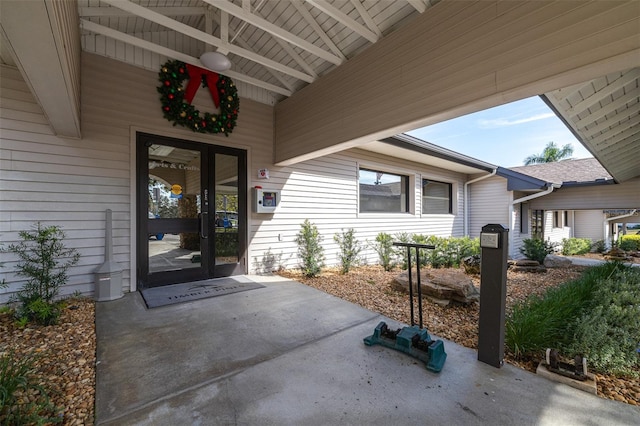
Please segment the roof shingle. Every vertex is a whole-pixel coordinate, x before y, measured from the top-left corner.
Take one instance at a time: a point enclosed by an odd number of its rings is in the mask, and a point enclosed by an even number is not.
[[[512,167],[510,170],[516,171],[545,181],[558,184],[571,183],[583,183],[611,181],[613,178],[599,162],[594,158],[589,158],[585,159],[573,159],[541,164],[537,164],[526,166]]]

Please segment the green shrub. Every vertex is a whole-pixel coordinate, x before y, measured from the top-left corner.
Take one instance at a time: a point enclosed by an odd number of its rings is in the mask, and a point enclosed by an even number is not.
[[[531,239],[524,239],[522,248],[520,246],[520,251],[527,259],[538,261],[541,265],[544,261],[545,257],[549,254],[553,253],[555,245],[554,243],[537,238]]]
[[[574,321],[573,327],[573,341],[567,345],[565,350],[570,354],[583,354],[587,356],[589,364],[595,369],[605,373],[619,375],[638,376],[638,367],[640,367],[640,357],[637,350],[640,345],[640,271],[630,268],[621,267],[608,277],[598,279],[593,295],[590,308]]]
[[[640,250],[640,235],[636,234],[631,235],[622,235],[619,240],[619,248],[626,251],[636,251]]]
[[[594,242],[591,249],[596,252],[599,253],[604,253],[606,249],[606,245],[604,240],[602,239],[595,242]]]
[[[479,238],[472,239],[468,237],[446,237],[428,236],[420,234],[415,234],[411,235],[404,233],[396,234],[396,239],[402,242],[429,245],[433,245],[435,249],[420,249],[420,265],[425,266],[429,265],[433,268],[442,268],[459,267],[461,263],[462,258],[480,253]],[[403,247],[399,247],[396,252],[401,258],[401,265],[403,269],[407,269],[407,249]],[[414,248],[411,248],[411,254],[412,266],[414,266],[416,257]]]
[[[34,366],[34,356],[17,357],[13,352],[0,354],[0,424],[5,425],[41,424],[60,423],[63,418],[55,415],[58,410],[50,401],[46,389],[35,381],[32,373]],[[24,402],[22,395],[32,391],[37,397]]]
[[[352,267],[358,263],[358,257],[361,251],[361,245],[355,237],[355,232],[353,228],[351,228],[345,232],[343,229],[341,234],[336,233],[334,236],[334,241],[339,245],[340,251],[338,255],[341,263],[341,272],[344,274],[348,273]]]
[[[238,256],[238,249],[239,245],[237,228],[227,228],[224,232],[220,232],[216,231],[215,236],[215,245],[216,255],[224,257],[226,256],[230,257],[234,257]]]
[[[296,237],[295,241],[298,246],[298,252],[301,262],[301,268],[305,276],[310,277],[314,277],[320,274],[321,270],[324,265],[324,251],[321,245],[322,238],[316,226],[311,223],[307,218],[301,226],[301,230]]]
[[[591,250],[592,243],[590,239],[586,238],[564,238],[562,241],[562,255],[579,255],[587,253]]]
[[[547,347],[559,347],[565,343],[567,325],[582,313],[583,305],[590,300],[595,281],[583,279],[578,279],[548,290],[543,297],[533,296],[525,301],[514,306],[505,326],[505,344],[516,357],[537,353],[541,354]]]
[[[67,270],[78,262],[80,255],[75,249],[66,248],[63,242],[65,235],[59,226],[43,226],[39,221],[35,226],[33,231],[23,231],[19,232],[22,242],[8,246],[8,250],[15,253],[20,260],[17,266],[17,275],[26,277],[27,281],[17,294],[17,298],[21,306],[17,310],[18,317],[27,319],[45,325],[55,324],[59,316],[59,308],[54,300],[58,296],[60,286],[67,282]]]
[[[469,256],[480,253],[479,238],[472,239],[468,237],[450,237],[446,238],[442,237],[430,236],[426,238],[415,238],[416,242],[436,246],[431,250],[423,250],[422,253],[425,256],[427,264],[434,268],[442,268],[459,267],[463,258]]]
[[[579,354],[587,355],[590,365],[604,373],[633,374],[633,368],[640,366],[640,360],[636,351],[640,342],[640,316],[638,311],[640,304],[640,271],[618,263],[610,262],[599,266],[590,268],[579,278],[550,289],[542,296],[532,296],[525,301],[514,306],[506,322],[505,337],[506,346],[516,357],[529,356],[542,356],[546,348],[552,347],[559,348],[563,354],[569,357]]]
[[[391,271],[395,266],[395,262],[396,252],[393,245],[393,237],[389,234],[384,233],[380,233],[376,236],[375,243],[371,244],[371,246],[378,255],[380,264],[384,269],[386,271]]]

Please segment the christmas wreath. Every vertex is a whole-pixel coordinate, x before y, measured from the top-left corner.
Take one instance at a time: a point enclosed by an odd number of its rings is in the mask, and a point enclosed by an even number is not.
[[[159,74],[160,85],[157,89],[161,96],[162,110],[165,118],[173,122],[174,126],[178,124],[200,133],[223,133],[227,136],[231,133],[236,124],[239,110],[239,101],[236,88],[232,80],[226,76],[179,61],[168,61],[163,65]],[[203,115],[190,103],[201,85],[208,88],[212,96],[215,105],[220,108],[220,114],[212,114],[206,111]],[[183,89],[183,81],[189,80],[187,87]]]

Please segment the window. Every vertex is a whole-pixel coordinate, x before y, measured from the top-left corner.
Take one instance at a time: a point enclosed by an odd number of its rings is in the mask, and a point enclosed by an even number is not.
[[[359,196],[360,212],[371,213],[405,213],[409,211],[409,177],[380,171],[365,169],[361,168],[359,171]]]
[[[563,211],[563,226],[569,226],[569,218],[568,211],[564,210],[566,211]]]
[[[452,214],[452,186],[450,183],[446,183],[423,179],[422,182],[422,214]]]
[[[528,225],[529,221],[528,217],[529,213],[529,205],[526,203],[521,203],[520,206],[520,233],[523,234],[527,234],[528,232]]]
[[[543,226],[544,210],[532,210],[531,219],[531,238],[538,238],[543,239]]]

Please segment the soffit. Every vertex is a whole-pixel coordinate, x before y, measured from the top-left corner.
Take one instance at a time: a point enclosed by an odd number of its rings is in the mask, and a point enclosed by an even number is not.
[[[619,183],[640,175],[640,67],[627,70],[607,75],[590,81],[547,93],[543,97],[573,132],[578,139]]]
[[[156,72],[165,60],[176,59],[199,65],[198,57],[205,51],[217,49],[228,54],[234,66],[226,73],[237,82],[242,97],[273,105],[349,61],[384,37],[405,26],[422,14],[432,13],[431,7],[440,0],[117,0],[77,0],[81,32],[80,37],[83,51],[111,58]],[[618,182],[640,175],[640,150],[636,149],[638,142],[638,68],[626,72],[612,74],[578,85],[548,93],[546,97],[571,129]],[[3,43],[0,54],[3,63],[16,64]],[[36,93],[38,99],[61,99],[50,90]],[[30,40],[34,57],[45,39]],[[21,23],[27,30],[35,25],[33,34],[37,34],[38,23],[25,19]],[[4,6],[21,3],[4,0]],[[61,80],[50,84],[57,87],[65,83]]]
[[[450,151],[427,142],[418,140],[405,135],[398,135],[397,137],[389,138],[383,141],[376,141],[357,147],[360,149],[400,159],[469,175],[481,173],[486,173],[496,168],[496,166]],[[409,142],[407,139],[413,139]]]
[[[83,51],[105,56],[157,72],[161,64],[172,58],[200,66],[199,57],[203,52],[217,50],[228,55],[233,65],[227,74],[237,82],[250,86],[242,96],[272,104],[294,93],[345,62],[427,9],[440,0],[377,0],[371,1],[349,0],[83,0],[78,0]]]

